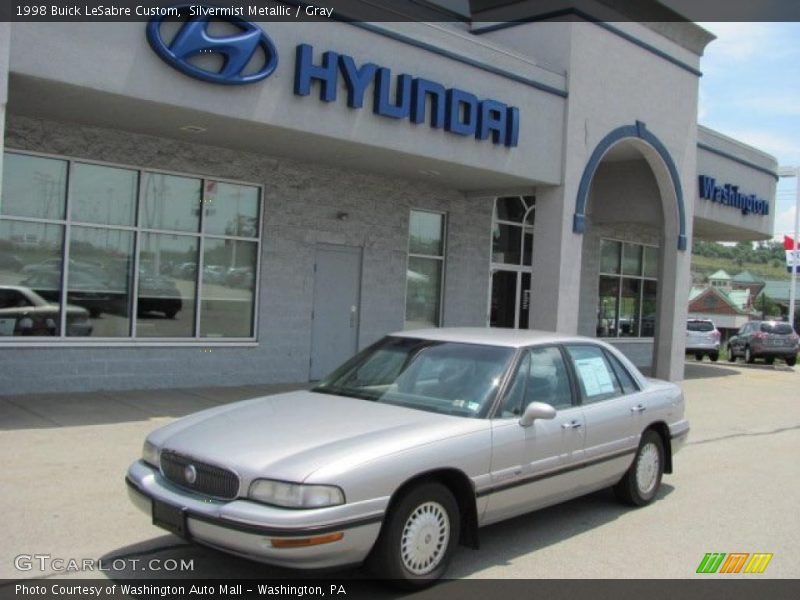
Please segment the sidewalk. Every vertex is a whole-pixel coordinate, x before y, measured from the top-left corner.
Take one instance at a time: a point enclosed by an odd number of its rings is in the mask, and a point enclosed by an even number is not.
[[[0,430],[34,429],[108,424],[151,420],[157,418],[178,418],[217,405],[265,395],[307,388],[311,384],[273,384],[226,387],[211,387],[65,393],[56,393],[0,396]]]

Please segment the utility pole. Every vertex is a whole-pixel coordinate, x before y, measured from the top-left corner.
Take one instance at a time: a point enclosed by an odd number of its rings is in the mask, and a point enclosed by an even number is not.
[[[795,166],[793,167],[780,167],[778,173],[780,177],[794,177],[796,182],[796,191],[795,214],[793,235],[794,257],[792,264],[790,284],[790,291],[788,315],[788,320],[791,326],[794,327],[794,321],[796,297],[797,272],[800,253],[800,167]]]

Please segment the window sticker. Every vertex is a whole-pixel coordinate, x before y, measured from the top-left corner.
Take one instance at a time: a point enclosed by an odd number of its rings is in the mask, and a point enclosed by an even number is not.
[[[589,357],[575,360],[575,364],[583,384],[587,396],[592,397],[604,394],[611,393],[615,391],[611,375],[602,357]]]

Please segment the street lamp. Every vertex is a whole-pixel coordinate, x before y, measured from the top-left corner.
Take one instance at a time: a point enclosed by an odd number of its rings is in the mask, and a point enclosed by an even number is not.
[[[799,252],[800,235],[799,231],[800,227],[800,167],[796,166],[790,167],[784,166],[779,168],[778,173],[779,177],[795,177],[796,181],[796,192],[795,215],[793,235],[794,259],[792,262],[790,285],[790,293],[788,315],[788,320],[791,326],[794,327],[794,319],[796,295],[796,289],[798,261]]]

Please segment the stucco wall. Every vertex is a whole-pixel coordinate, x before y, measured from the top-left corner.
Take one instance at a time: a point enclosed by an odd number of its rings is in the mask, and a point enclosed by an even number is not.
[[[403,325],[409,210],[413,208],[441,210],[448,213],[448,236],[443,315],[445,325],[485,325],[491,202],[484,199],[469,199],[459,192],[420,182],[380,176],[141,135],[9,116],[6,131],[6,148],[53,153],[143,167],[235,179],[263,184],[265,195],[258,347],[214,347],[210,353],[199,347],[140,348],[136,347],[0,348],[0,390],[6,394],[31,392],[290,382],[307,381],[310,355],[314,249],[317,242],[364,247],[360,347]],[[347,222],[335,219],[338,211],[349,212]]]

